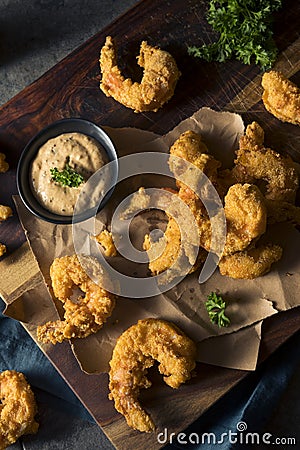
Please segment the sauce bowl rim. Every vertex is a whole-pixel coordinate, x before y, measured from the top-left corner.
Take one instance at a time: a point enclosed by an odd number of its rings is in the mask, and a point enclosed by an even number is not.
[[[82,133],[95,139],[101,144],[105,151],[110,162],[114,162],[113,167],[114,172],[113,176],[114,180],[114,186],[117,182],[119,168],[118,165],[118,156],[115,146],[108,134],[104,131],[102,127],[91,121],[86,119],[74,117],[61,119],[51,123],[43,128],[31,138],[24,148],[18,162],[16,178],[18,193],[22,201],[28,210],[38,218],[51,223],[58,224],[69,224],[81,222],[90,218],[104,208],[113,192],[114,187],[107,193],[101,202],[98,208],[93,208],[83,214],[77,215],[68,215],[64,216],[49,211],[39,203],[32,191],[30,184],[30,171],[31,163],[42,145],[49,140],[65,133]]]

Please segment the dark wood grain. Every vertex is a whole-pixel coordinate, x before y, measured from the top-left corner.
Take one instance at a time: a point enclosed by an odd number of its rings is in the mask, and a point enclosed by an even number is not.
[[[199,44],[212,38],[211,31],[204,18],[206,2],[195,0],[184,2],[180,0],[144,0],[112,24],[88,41],[0,109],[0,147],[8,156],[10,171],[1,176],[0,203],[12,205],[11,195],[17,193],[15,176],[17,163],[22,150],[35,133],[53,121],[66,117],[83,117],[99,124],[115,127],[132,126],[162,134],[173,128],[181,120],[188,117],[203,105],[219,110],[229,108],[230,103],[253,80],[261,74],[257,66],[245,66],[236,61],[231,61],[224,64],[207,63],[187,56],[187,44]],[[145,39],[151,44],[158,45],[172,53],[178,62],[182,74],[174,96],[169,103],[156,113],[136,114],[115,102],[112,98],[106,98],[99,88],[100,79],[98,61],[100,48],[109,34],[115,37],[120,46],[120,56],[126,63],[125,74],[132,76],[139,76],[135,58],[140,42]],[[246,372],[198,364],[197,377],[177,391],[173,391],[156,378],[152,390],[143,394],[144,404],[159,421],[171,431],[178,432],[189,424],[245,376]],[[159,448],[155,434],[145,435],[129,429],[121,416],[114,411],[113,403],[108,400],[107,375],[85,375],[79,368],[67,343],[50,348],[47,355],[118,449],[134,449]],[[300,162],[300,127],[281,123],[266,112],[261,102],[257,101],[242,115],[246,123],[257,119],[266,129],[268,142],[281,151],[286,150]],[[262,342],[259,361],[263,361],[290,336],[300,329],[300,310],[296,309],[279,314],[264,322]],[[300,5],[298,0],[285,0],[283,9],[275,15],[275,38],[280,52],[285,51],[299,38]],[[16,215],[9,222],[1,224],[0,241],[6,243],[10,252],[19,247],[25,238]],[[295,69],[292,79],[300,85],[300,72]]]

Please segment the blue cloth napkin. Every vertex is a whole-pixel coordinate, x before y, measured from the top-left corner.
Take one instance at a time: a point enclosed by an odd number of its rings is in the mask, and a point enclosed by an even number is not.
[[[264,363],[254,372],[250,374],[213,406],[185,431],[184,435],[170,436],[167,431],[159,437],[161,444],[165,444],[165,450],[183,449],[188,450],[195,449],[216,450],[237,450],[251,447],[240,441],[242,433],[245,439],[246,433],[262,433],[265,424],[278,405],[282,395],[297,367],[300,363],[300,333],[297,333],[284,344]],[[59,409],[84,420],[93,421],[92,418],[68,386],[34,342],[28,334],[18,322],[0,314],[0,371],[11,369],[23,372],[32,386],[37,389],[37,400],[50,402]],[[4,304],[0,298],[0,305],[4,310]],[[265,436],[271,442],[274,437]],[[261,442],[256,448],[264,448]],[[258,439],[263,439],[261,434]]]
[[[0,312],[0,371],[9,370],[15,370],[24,373],[29,383],[34,387],[39,389],[36,394],[37,400],[46,401],[53,401],[53,406],[57,402],[62,410],[85,420],[93,421],[91,416],[53,366],[19,322],[5,316]],[[4,302],[0,299],[0,310],[3,311],[5,307]]]
[[[165,446],[165,450],[178,449],[183,450],[243,450],[249,448],[254,448],[258,449],[274,447],[279,449],[300,448],[300,440],[299,417],[297,428],[293,429],[291,436],[285,436],[277,435],[268,432],[267,423],[278,408],[283,394],[300,363],[300,331],[288,340],[262,364],[258,368],[255,372],[251,372],[234,388],[225,395],[185,431],[186,436],[181,438],[188,443],[181,444],[175,439]],[[275,440],[283,438],[283,443],[286,437],[295,438],[295,443],[276,445]],[[196,444],[197,436],[198,440],[202,445]],[[299,399],[299,393],[294,399]],[[292,408],[289,414],[293,414]],[[252,441],[255,445],[250,445]]]

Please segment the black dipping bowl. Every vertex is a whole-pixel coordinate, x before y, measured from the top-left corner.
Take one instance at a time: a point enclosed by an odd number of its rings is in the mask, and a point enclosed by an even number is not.
[[[34,136],[24,149],[20,158],[17,169],[17,186],[19,194],[24,204],[33,214],[39,218],[52,223],[61,224],[69,224],[86,220],[94,215],[95,213],[103,208],[112,194],[114,188],[110,189],[101,202],[97,210],[91,209],[79,215],[64,216],[53,213],[44,208],[38,201],[31,189],[30,176],[30,172],[31,164],[41,146],[50,139],[64,133],[78,132],[92,137],[100,143],[106,152],[109,160],[116,162],[113,166],[114,174],[114,185],[116,184],[118,175],[118,157],[114,146],[108,135],[100,127],[93,123],[83,119],[75,118],[61,120],[53,123],[41,130],[38,134]]]

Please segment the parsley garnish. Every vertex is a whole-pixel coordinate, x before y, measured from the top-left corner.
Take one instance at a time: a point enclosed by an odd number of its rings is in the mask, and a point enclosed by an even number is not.
[[[69,162],[69,160],[67,160],[66,164],[64,169],[60,171],[55,167],[56,168],[51,168],[50,171],[52,179],[58,183],[62,184],[63,186],[74,187],[78,188],[77,187],[84,182],[84,180],[83,176],[70,167]]]
[[[228,59],[235,58],[246,64],[254,63],[260,65],[263,70],[271,68],[275,61],[277,53],[277,49],[273,39],[273,33],[271,27],[272,17],[272,13],[281,7],[281,0],[210,0],[207,16],[207,21],[219,35],[218,41],[210,44],[205,44],[200,47],[192,46],[188,47],[188,53],[194,56],[202,58],[208,61],[213,61],[223,62]]]
[[[230,319],[227,317],[225,315],[226,304],[222,297],[218,295],[214,292],[210,292],[212,293],[208,295],[207,299],[208,299],[205,303],[206,308],[211,321],[213,324],[217,324],[220,327],[226,327],[230,325]]]

